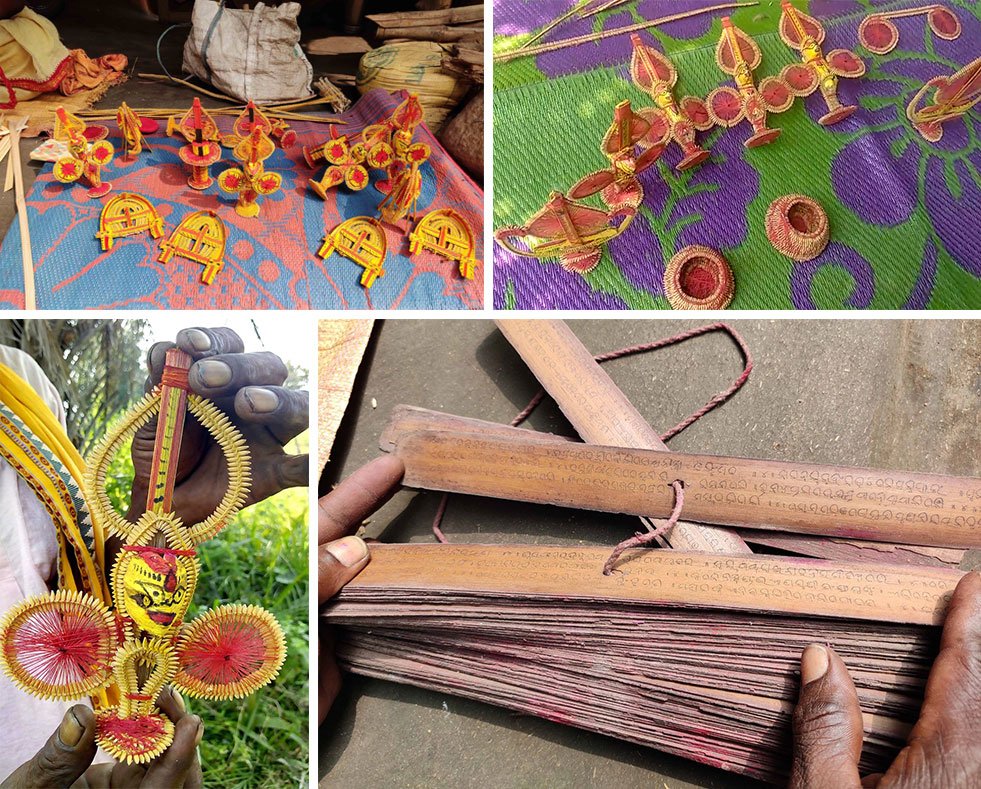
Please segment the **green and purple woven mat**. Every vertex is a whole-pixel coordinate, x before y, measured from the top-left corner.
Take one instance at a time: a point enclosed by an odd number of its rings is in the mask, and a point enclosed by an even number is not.
[[[733,269],[737,288],[730,308],[751,309],[950,309],[981,308],[981,106],[944,125],[942,139],[933,145],[922,138],[906,119],[906,106],[919,88],[933,77],[952,74],[981,55],[981,22],[976,2],[945,0],[963,25],[959,38],[950,42],[933,36],[923,16],[895,19],[900,35],[898,46],[887,55],[874,55],[858,43],[858,25],[870,11],[923,5],[913,0],[883,3],[870,0],[793,0],[795,6],[822,21],[827,31],[824,52],[840,47],[854,50],[867,64],[863,78],[839,80],[839,99],[860,109],[848,119],[826,128],[816,122],[826,108],[819,93],[797,99],[789,111],[768,117],[768,125],[783,129],[777,142],[750,150],[742,144],[752,131],[747,123],[696,135],[713,156],[701,166],[680,174],[674,169],[680,150],[672,144],[658,163],[640,176],[646,196],[632,227],[606,247],[599,265],[585,276],[565,271],[557,263],[518,257],[494,245],[494,307],[505,309],[668,309],[662,283],[666,261],[685,245],[702,244],[721,250]],[[494,228],[522,224],[541,208],[552,189],[565,192],[585,174],[609,166],[598,145],[611,122],[614,105],[628,98],[637,109],[652,103],[629,79],[630,36],[619,36],[494,66]],[[639,35],[667,54],[679,70],[675,96],[704,96],[732,80],[716,66],[714,54],[725,10],[668,23]],[[812,196],[827,210],[832,241],[817,259],[798,264],[779,254],[764,236],[764,215],[772,199],[793,192]],[[623,26],[713,4],[716,0],[638,0],[583,20],[571,20],[547,34],[545,42]],[[800,58],[777,35],[780,3],[764,0],[754,7],[732,10],[732,22],[754,37],[763,54],[756,83]],[[495,52],[509,49],[569,8],[567,0],[497,0],[495,7]]]

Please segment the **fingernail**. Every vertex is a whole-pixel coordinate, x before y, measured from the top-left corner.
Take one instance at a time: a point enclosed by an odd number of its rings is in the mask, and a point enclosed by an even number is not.
[[[186,704],[183,698],[179,692],[175,689],[171,688],[171,692],[174,699],[177,705],[182,712],[186,712]]]
[[[801,660],[801,672],[802,684],[808,684],[813,681],[820,679],[826,674],[829,666],[829,654],[826,648],[817,644],[812,644],[807,646],[803,652]]]
[[[75,746],[79,741],[85,729],[75,716],[73,711],[69,710],[65,715],[59,729],[58,736],[62,744],[70,748]]]
[[[230,383],[232,378],[232,371],[230,367],[223,362],[215,360],[204,360],[196,364],[195,369],[199,380],[204,386],[212,388],[224,386]]]
[[[349,568],[358,564],[368,556],[368,548],[364,541],[356,536],[348,536],[327,544],[325,548],[334,558],[344,566]]]
[[[212,344],[210,336],[205,332],[199,329],[187,329],[182,331],[183,338],[188,342],[195,351],[206,351],[211,349]]]
[[[258,387],[247,387],[244,391],[244,396],[253,413],[273,413],[279,406],[279,398],[277,394],[270,390]]]
[[[203,722],[199,720],[198,727],[195,739],[195,746],[199,745],[203,738],[204,730]]]

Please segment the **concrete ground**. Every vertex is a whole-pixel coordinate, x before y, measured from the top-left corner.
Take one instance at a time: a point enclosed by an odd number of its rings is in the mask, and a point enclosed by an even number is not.
[[[63,13],[53,20],[65,45],[70,48],[82,48],[93,58],[110,53],[121,53],[127,55],[132,73],[163,73],[157,61],[157,40],[169,25],[143,15],[125,0],[71,0]],[[135,109],[143,107],[188,107],[196,93],[179,85],[141,80],[134,77],[121,85],[112,87],[94,107],[114,109],[123,101]],[[174,76],[181,77],[182,53],[187,28],[178,28],[167,34],[160,46],[161,60]],[[326,72],[355,73],[358,58],[343,57],[331,58],[310,58],[317,76]],[[42,164],[29,160],[29,153],[41,142],[35,138],[21,142],[21,153],[25,174],[25,192],[29,191]],[[13,191],[4,193],[0,190],[0,240],[15,219],[15,199]],[[329,34],[330,30],[319,24],[302,27],[304,41]],[[227,103],[199,95],[205,107],[229,106]],[[16,109],[7,114],[17,114]]]
[[[748,383],[733,399],[669,442],[675,450],[981,476],[979,401],[981,397],[981,322],[926,320],[734,320],[757,362]],[[347,676],[343,693],[320,731],[320,787],[492,787],[496,789],[588,787],[738,787],[758,784],[647,749],[463,699],[385,682]],[[474,320],[393,320],[377,325],[323,488],[378,455],[377,439],[393,405],[404,403],[507,423],[539,388],[524,364],[490,322]],[[676,347],[609,363],[604,366],[640,411],[660,430],[667,429],[729,384],[741,368],[737,350],[724,335],[709,335]],[[454,496],[442,526],[451,541],[613,544],[634,531],[635,519],[554,508]],[[372,519],[367,532],[386,541],[428,541],[439,494],[402,491]],[[690,320],[574,320],[574,332],[596,353],[665,337],[699,324]],[[571,429],[554,405],[546,401],[530,419],[533,428],[571,435]]]

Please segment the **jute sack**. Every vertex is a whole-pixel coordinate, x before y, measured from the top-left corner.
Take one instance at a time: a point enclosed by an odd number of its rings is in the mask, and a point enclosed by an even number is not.
[[[365,54],[360,61],[356,81],[356,85],[360,93],[364,94],[375,88],[383,88],[391,92],[405,89],[417,95],[423,110],[427,126],[435,133],[442,127],[447,117],[468,92],[469,82],[442,71],[443,48],[434,42],[412,41],[385,45]]]
[[[192,27],[184,48],[184,69],[210,83],[216,88],[240,100],[264,103],[305,99],[311,96],[312,67],[299,46],[300,32],[296,19],[302,6],[296,2],[289,2],[273,7],[259,1],[253,10],[248,11],[225,7],[224,0],[195,0],[192,16]]]
[[[484,163],[483,150],[483,123],[484,109],[483,90],[471,99],[463,109],[444,126],[438,138],[456,162],[473,177],[479,181],[483,180]]]

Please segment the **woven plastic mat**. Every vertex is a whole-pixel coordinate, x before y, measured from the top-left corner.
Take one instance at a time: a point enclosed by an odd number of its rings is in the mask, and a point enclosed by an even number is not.
[[[856,52],[868,66],[865,77],[838,80],[841,103],[858,103],[859,109],[851,118],[826,128],[816,122],[826,109],[819,93],[796,99],[790,111],[768,116],[768,126],[783,129],[777,142],[750,150],[742,144],[752,131],[748,123],[696,135],[713,156],[702,165],[681,174],[674,169],[681,152],[673,143],[658,163],[640,176],[646,196],[632,227],[608,245],[597,268],[585,276],[564,271],[557,262],[520,258],[494,244],[494,307],[502,309],[668,309],[662,285],[666,261],[684,245],[703,244],[721,250],[734,270],[736,289],[731,309],[981,308],[981,116],[976,108],[963,119],[947,122],[940,143],[930,144],[912,128],[904,112],[914,93],[932,77],[952,74],[981,54],[981,25],[976,4],[962,0],[945,2],[960,18],[963,33],[954,42],[933,37],[923,16],[893,20],[901,33],[897,49],[884,56],[873,55],[858,44],[857,25],[871,10],[918,5],[914,0],[884,3],[853,0],[795,0],[794,5],[821,20],[827,29],[824,52],[843,46]],[[609,166],[598,147],[618,102],[629,98],[636,109],[651,105],[651,100],[630,83],[630,36],[624,35],[495,66],[494,78],[494,226],[521,225],[540,209],[552,190],[566,191],[586,173]],[[733,82],[715,64],[714,51],[721,33],[721,11],[665,24],[639,35],[669,55],[680,73],[674,96],[706,96],[713,88]],[[764,235],[764,215],[773,198],[799,192],[819,200],[830,218],[831,242],[813,261],[797,264],[776,252]],[[757,83],[800,57],[778,38],[779,1],[764,0],[758,6],[732,10],[731,19],[760,45],[764,59],[755,74]],[[566,23],[546,36],[545,41],[577,36],[715,4],[714,0],[640,0],[588,19]],[[566,0],[499,0],[495,4],[495,50],[503,51],[569,8]]]
[[[338,188],[323,202],[307,188],[308,179],[320,177],[324,169],[312,170],[304,163],[300,146],[320,144],[329,134],[329,125],[301,121],[292,126],[298,133],[298,143],[287,151],[279,149],[265,162],[267,169],[283,175],[283,189],[260,200],[261,215],[251,220],[234,212],[235,196],[221,192],[216,183],[202,193],[187,187],[188,170],[177,156],[181,141],[157,134],[147,139],[153,150],[128,164],[115,159],[102,173],[113,186],[110,196],[129,191],[148,197],[165,221],[165,238],[186,215],[202,209],[215,210],[228,229],[225,266],[210,286],[200,283],[201,266],[175,257],[166,264],[157,262],[160,242],[146,234],[119,239],[111,250],[103,253],[95,236],[105,201],[89,199],[83,186],[57,183],[47,163],[27,197],[36,273],[37,301],[41,309],[297,309],[471,309],[483,306],[483,264],[478,265],[473,281],[460,278],[457,263],[424,251],[409,258],[407,219],[397,228],[385,224],[388,246],[385,274],[368,290],[360,285],[361,267],[336,254],[323,261],[315,255],[326,233],[346,218],[375,215],[382,196],[372,185],[385,175],[372,171],[372,184],[358,193]],[[464,174],[423,124],[415,137],[432,145],[433,153],[424,169],[418,217],[435,208],[453,208],[466,218],[475,232],[479,251],[483,249],[483,192]],[[0,248],[0,308],[23,308],[23,288],[20,235],[15,221]],[[403,98],[378,89],[365,95],[341,119],[340,133],[353,134],[387,116]],[[223,148],[223,161],[210,169],[214,176],[232,164],[231,153]],[[224,132],[230,131],[232,118],[217,119]],[[118,131],[110,125],[110,139],[119,148]]]

